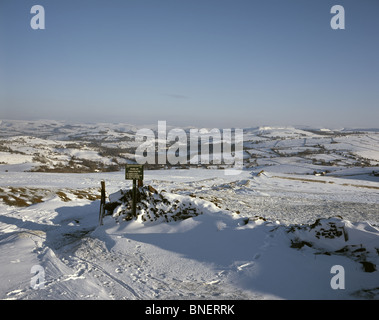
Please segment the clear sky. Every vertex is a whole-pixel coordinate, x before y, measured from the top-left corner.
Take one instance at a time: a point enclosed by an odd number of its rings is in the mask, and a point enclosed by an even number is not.
[[[304,125],[330,127],[379,127],[379,0],[133,0],[0,0],[0,119],[49,119],[94,122],[122,122],[136,124],[156,124],[158,120],[166,120],[168,125],[184,126],[188,125],[226,128],[266,125]],[[345,10],[345,30],[333,30],[329,24],[333,16],[330,12],[332,5],[341,4]],[[45,30],[32,30],[30,23],[33,15],[29,12],[36,3],[45,8]]]

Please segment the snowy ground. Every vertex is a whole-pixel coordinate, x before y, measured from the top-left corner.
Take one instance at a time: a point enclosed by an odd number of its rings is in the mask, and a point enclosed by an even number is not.
[[[138,216],[138,220],[122,221],[123,216],[117,216],[127,205],[115,208],[114,216],[105,216],[103,225],[99,227],[100,181],[105,180],[108,195],[117,200],[120,190],[131,188],[131,182],[124,180],[123,164],[133,162],[136,145],[134,138],[138,127],[122,124],[71,124],[55,121],[23,121],[1,120],[0,128],[0,299],[379,299],[379,130],[342,129],[338,130],[284,127],[244,128],[244,169],[239,175],[227,176],[223,170],[205,169],[209,164],[196,169],[146,170],[144,183],[155,188],[162,196],[153,195],[157,201]],[[158,208],[172,212],[197,212],[192,217],[175,221],[168,216],[149,220]],[[333,271],[336,265],[343,267],[343,271]]]
[[[138,220],[116,222],[112,216],[104,217],[104,226],[98,226],[99,200],[95,200],[101,180],[105,180],[108,195],[132,185],[124,179],[124,172],[73,174],[66,173],[0,172],[0,196],[13,194],[15,199],[26,201],[26,206],[19,207],[0,201],[0,299],[368,299],[379,299],[379,178],[364,172],[364,168],[355,175],[316,176],[303,174],[289,174],[287,165],[275,166],[269,165],[263,174],[257,175],[260,170],[247,169],[237,176],[225,176],[223,170],[210,170],[202,169],[146,171],[144,183],[166,193],[170,198],[193,204],[202,214],[184,220],[167,222],[160,220],[154,222]],[[335,264],[344,267],[344,289],[332,289],[331,282],[336,275],[330,271]],[[30,272],[35,265],[41,266],[44,273],[43,288],[31,287],[31,280],[42,273]],[[343,218],[326,218],[338,216]]]

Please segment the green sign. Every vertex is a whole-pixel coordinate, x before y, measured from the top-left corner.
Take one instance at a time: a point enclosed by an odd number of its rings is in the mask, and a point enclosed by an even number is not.
[[[143,165],[137,164],[126,164],[125,169],[125,179],[128,180],[143,180]]]

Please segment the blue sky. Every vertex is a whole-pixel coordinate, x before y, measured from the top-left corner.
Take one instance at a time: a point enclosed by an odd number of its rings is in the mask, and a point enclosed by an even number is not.
[[[262,125],[303,125],[333,127],[378,127],[379,107],[379,1],[375,0],[258,0],[125,0],[119,1],[73,0],[0,0],[0,117],[4,119],[50,119],[93,122],[121,122],[139,124],[153,124],[166,119],[168,125],[222,127],[246,127]],[[334,30],[330,27],[331,7],[336,4],[344,5],[346,30]],[[34,30],[30,27],[31,7],[37,3],[45,8],[45,30]]]

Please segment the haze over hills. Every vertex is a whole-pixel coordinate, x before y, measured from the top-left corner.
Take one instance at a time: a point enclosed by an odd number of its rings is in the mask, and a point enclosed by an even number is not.
[[[80,172],[118,171],[122,169],[126,163],[135,163],[135,151],[140,143],[135,141],[135,136],[138,129],[145,128],[152,128],[156,134],[157,125],[141,126],[119,123],[68,123],[60,121],[46,120],[35,121],[4,120],[0,121],[0,171]],[[334,129],[302,127],[275,127],[263,126],[243,129],[243,163],[245,168],[253,167],[262,168],[270,166],[271,170],[282,170],[289,173],[312,173],[316,170],[336,174],[343,170],[359,170],[365,173],[374,170],[379,164],[379,129]],[[198,163],[195,167],[216,168],[224,168],[223,163],[218,164],[208,163]],[[146,165],[147,169],[155,169],[172,167],[169,162],[165,165]],[[167,141],[166,149],[171,145],[176,141]],[[189,127],[181,128],[189,135]],[[167,123],[167,132],[174,128]],[[210,154],[214,146],[210,140]],[[173,166],[184,168],[189,165]]]

